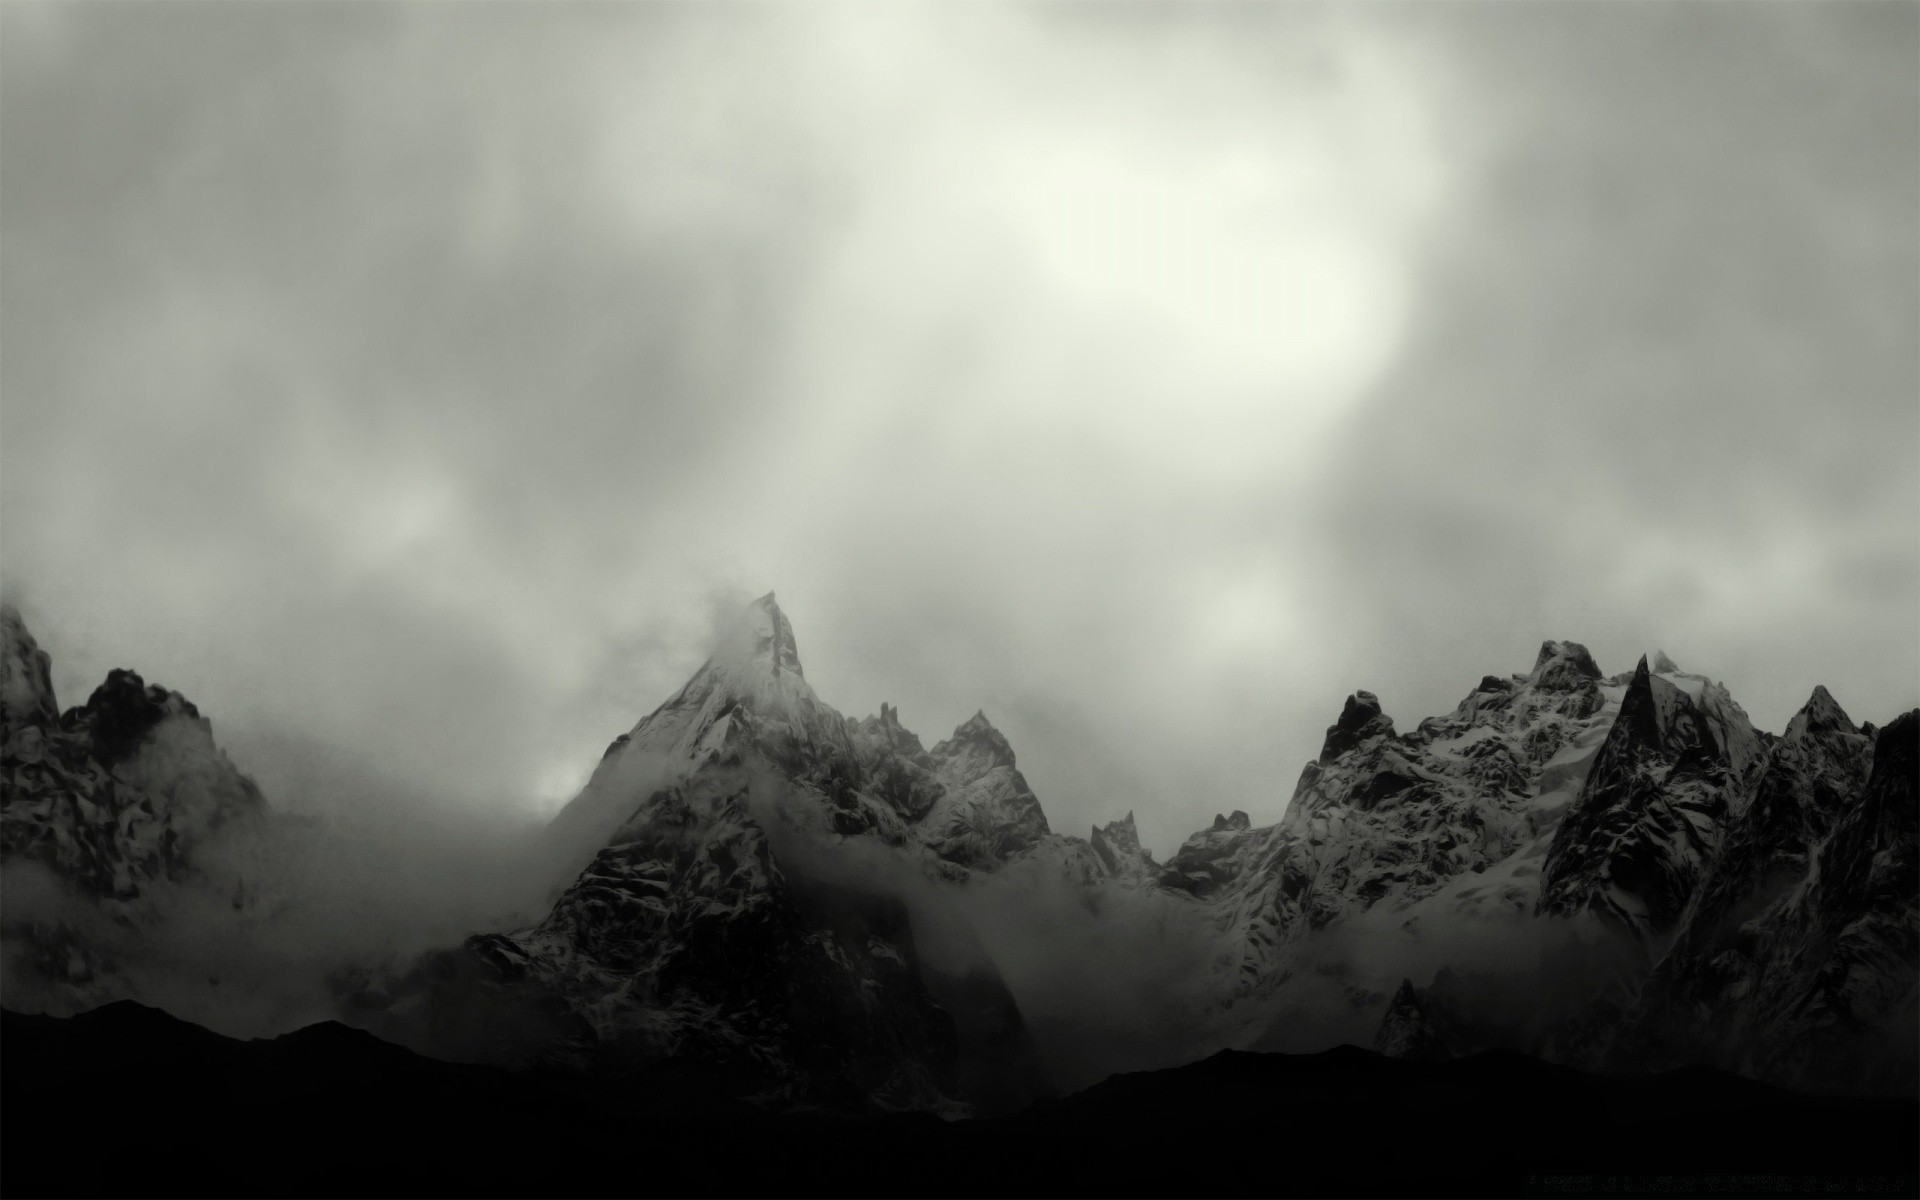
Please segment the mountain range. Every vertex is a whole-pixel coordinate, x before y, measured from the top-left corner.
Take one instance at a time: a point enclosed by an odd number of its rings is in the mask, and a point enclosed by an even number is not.
[[[1858,726],[1821,687],[1778,735],[1756,729],[1724,687],[1657,654],[1609,676],[1577,642],[1547,641],[1526,673],[1484,676],[1451,712],[1400,730],[1369,691],[1348,696],[1275,825],[1224,812],[1160,863],[1141,846],[1131,814],[1078,836],[1054,830],[1004,735],[980,712],[928,748],[891,706],[854,720],[822,701],[807,680],[791,624],[770,593],[750,606],[688,683],[609,746],[588,782],[527,853],[561,866],[544,909],[395,965],[333,979],[340,1018],[438,1057],[607,1075],[670,1070],[717,1093],[788,1111],[1013,1112],[1128,1066],[1175,1066],[1223,1049],[1313,1052],[1346,1042],[1420,1061],[1511,1051],[1593,1073],[1634,1076],[1701,1063],[1793,1089],[1911,1096],[1920,1073],[1920,858],[1915,787],[1920,711]],[[63,893],[66,908],[14,906],[5,921],[7,1007],[72,1012],[141,993],[90,928],[158,928],[180,910],[152,897],[184,891],[234,914],[260,909],[237,843],[302,836],[218,748],[206,719],[183,697],[118,670],[81,707],[59,712],[44,655],[12,609],[0,616],[0,849],[7,874]],[[1124,1047],[1093,1054],[1072,1039],[1100,1005],[1147,1014]],[[1079,964],[1067,1001],[1039,984],[1053,961]],[[1024,919],[1039,945],[1012,943],[1007,931]]]

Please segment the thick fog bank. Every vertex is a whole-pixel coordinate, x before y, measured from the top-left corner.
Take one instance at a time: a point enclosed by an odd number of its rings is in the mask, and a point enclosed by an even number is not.
[[[223,829],[196,847],[192,868],[174,880],[155,880],[137,897],[121,901],[83,896],[45,867],[16,858],[0,874],[6,953],[0,988],[8,1009],[65,1013],[131,997],[234,1036],[263,1036],[342,1016],[341,995],[404,969],[425,950],[457,943],[472,933],[536,919],[567,879],[566,857],[544,834],[541,822],[409,790],[317,747],[286,747],[266,776],[278,785],[266,817]]]

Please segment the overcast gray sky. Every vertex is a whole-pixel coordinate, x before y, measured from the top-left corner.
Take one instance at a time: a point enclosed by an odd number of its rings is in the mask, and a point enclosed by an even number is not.
[[[1583,639],[1610,672],[1655,646],[1728,684],[1761,726],[1777,729],[1820,682],[1859,720],[1920,704],[1920,14],[1915,4],[1347,6],[42,4],[6,2],[0,20],[0,564],[74,704],[115,664],[188,692],[269,788],[318,755],[487,811],[557,806],[619,734],[698,667],[715,613],[776,588],[816,689],[850,715],[892,702],[930,744],[981,706],[1010,736],[1056,827],[1074,833],[1132,809],[1159,852],[1222,809],[1274,820],[1347,691],[1369,687],[1403,726],[1453,705],[1484,673],[1526,670],[1543,637]]]

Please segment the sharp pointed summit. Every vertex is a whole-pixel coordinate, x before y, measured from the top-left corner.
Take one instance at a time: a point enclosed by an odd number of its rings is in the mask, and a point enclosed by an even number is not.
[[[836,755],[852,755],[844,720],[818,698],[804,676],[791,624],[770,592],[751,603],[720,635],[714,653],[679,691],[614,744],[603,761],[602,771],[617,767],[617,758],[639,754],[705,761],[736,760],[748,742],[769,753],[784,754],[810,747],[825,747]]]
[[[936,746],[933,752],[936,757],[958,755],[964,747],[988,757],[996,764],[1011,768],[1016,765],[1015,755],[1009,742],[985,715],[984,710],[978,710],[974,715],[957,727],[950,738]]]
[[[817,696],[803,675],[792,626],[770,591],[746,607],[688,683],[611,747],[580,796],[553,823],[551,837],[579,844],[585,869],[538,926],[469,939],[468,953],[502,980],[527,982],[592,1030],[591,1037],[646,1059],[680,1054],[742,1056],[794,1096],[856,1084],[882,1107],[933,1107],[959,1096],[980,1101],[979,1078],[1019,1080],[1030,1048],[1017,1009],[996,974],[974,971],[960,983],[922,965],[903,909],[856,896],[833,863],[848,840],[866,838],[936,880],[958,881],[1026,859],[1063,875],[1146,886],[1152,869],[1129,819],[1104,831],[1105,855],[1089,841],[1054,835],[1004,736],[980,710],[929,752],[886,702],[877,716],[851,721]],[[665,990],[684,999],[663,1014],[648,1007]],[[753,981],[739,978],[745,960],[768,965]],[[821,1019],[844,1027],[822,1042]]]
[[[1361,690],[1350,694],[1336,723],[1327,729],[1319,759],[1323,763],[1329,762],[1368,739],[1380,736],[1392,736],[1394,728],[1391,718],[1385,715],[1376,696],[1369,691]]]
[[[1761,765],[1762,744],[1744,713],[1721,688],[1698,676],[1669,677],[1652,672],[1644,654],[1626,685],[1617,718],[1556,835],[1543,865],[1539,912],[1563,915],[1590,910],[1628,929],[1663,934],[1682,916],[1708,864],[1715,859],[1727,821],[1745,811]]]
[[[58,720],[59,713],[50,679],[50,657],[36,643],[16,608],[11,603],[0,603],[0,732],[28,723],[50,724]]]
[[[1109,872],[1114,875],[1134,874],[1144,879],[1158,874],[1158,865],[1150,854],[1140,844],[1133,813],[1131,809],[1123,819],[1090,829],[1089,842]]]
[[[750,618],[765,617],[764,633],[758,620],[752,620],[756,638],[766,638],[765,652],[775,672],[789,671],[797,675],[804,675],[790,622],[775,600],[775,593],[770,591],[754,602],[749,611]]]
[[[1446,1057],[1499,1045],[1600,1065],[1659,1067],[1706,1057],[1768,1078],[1854,1080],[1909,1065],[1868,1034],[1885,1023],[1912,1028],[1915,715],[1859,729],[1820,686],[1779,736],[1758,733],[1722,686],[1654,651],[1628,672],[1605,678],[1579,642],[1546,641],[1528,674],[1487,675],[1453,710],[1398,731],[1373,692],[1354,691],[1272,825],[1232,808],[1186,838],[1163,866],[1142,846],[1133,812],[1072,837],[1053,832],[1007,738],[980,709],[929,750],[885,701],[875,716],[851,721],[817,695],[803,674],[793,626],[771,592],[739,608],[687,683],[610,747],[586,788],[548,830],[557,891],[550,907],[438,951],[405,981],[355,996],[395,1030],[424,1012],[473,1011],[483,1040],[522,1038],[532,1024],[557,1062],[715,1065],[754,1093],[806,1103],[952,1111],[956,1101],[1014,1109],[1047,1087],[1014,992],[960,896],[1071,899],[1039,919],[1143,920],[1172,936],[1196,1022],[1222,1031],[1259,1010],[1379,1022],[1375,1045],[1394,1055]],[[116,670],[82,707],[55,717],[46,661],[14,612],[0,608],[0,853],[36,861],[115,912],[156,913],[157,889],[225,887],[211,834],[260,807],[216,753],[206,723],[183,697]],[[1561,919],[1578,919],[1610,980],[1596,993],[1583,967],[1553,968],[1534,986],[1545,1016],[1517,1033],[1470,964],[1484,934],[1557,937]],[[1322,970],[1320,930],[1344,939],[1365,920],[1416,933],[1420,956]],[[50,939],[33,947],[61,987],[91,987],[92,962]],[[1035,1031],[1087,1010],[1035,1007]],[[1300,1036],[1276,1023],[1261,1039]]]
[[[1586,647],[1578,642],[1549,640],[1542,644],[1529,678],[1536,687],[1556,691],[1584,691],[1601,678],[1600,669]]]
[[[1789,722],[1784,737],[1790,739],[1802,737],[1808,733],[1835,730],[1851,734],[1860,732],[1846,713],[1823,685],[1816,685],[1804,706]]]
[[[771,591],[750,603],[721,634],[709,664],[731,672],[756,672],[805,676],[791,624]]]

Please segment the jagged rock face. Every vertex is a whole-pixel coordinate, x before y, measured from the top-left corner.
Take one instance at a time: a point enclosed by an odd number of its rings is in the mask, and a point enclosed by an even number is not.
[[[6,662],[7,719],[0,735],[0,772],[7,786],[0,800],[0,856],[41,862],[85,893],[116,901],[132,901],[156,880],[181,878],[192,870],[196,845],[229,822],[257,816],[265,809],[259,790],[213,743],[210,723],[179,693],[146,684],[133,672],[115,669],[85,704],[56,719],[46,654],[38,648],[15,610],[0,608],[0,662]]]
[[[935,764],[916,734],[899,724],[897,709],[883,702],[880,715],[849,723],[849,731],[868,790],[909,821],[918,822],[947,790],[947,785],[935,774]]]
[[[1250,837],[1252,823],[1245,812],[1237,810],[1231,816],[1217,815],[1211,826],[1190,836],[1168,861],[1158,880],[1160,886],[1200,898],[1206,898],[1245,878],[1250,869],[1246,856],[1260,845],[1260,839]]]
[[[1688,915],[1685,932],[1674,948],[1682,960],[1711,952],[1706,947],[1724,942],[1751,914],[1771,904],[1805,881],[1812,852],[1830,833],[1839,819],[1857,800],[1871,770],[1873,741],[1858,731],[1824,688],[1818,688],[1772,749],[1752,802],[1732,821]]]
[[[1141,846],[1133,812],[1129,811],[1124,818],[1090,830],[1089,846],[1111,876],[1144,879],[1158,878],[1160,871],[1151,854]]]
[[[1530,678],[1534,686],[1541,691],[1560,693],[1572,698],[1561,705],[1564,715],[1577,718],[1589,715],[1600,707],[1601,701],[1598,686],[1601,679],[1599,668],[1585,646],[1578,643],[1549,641],[1542,645]]]
[[[886,814],[874,811],[870,796],[855,796],[861,771],[846,720],[819,699],[804,677],[790,624],[769,593],[749,607],[743,619],[727,632],[716,651],[686,685],[611,747],[587,789],[606,776],[618,777],[626,761],[649,756],[697,764],[736,764],[749,754],[792,778],[818,787],[832,802],[834,824],[844,833],[865,832],[888,823]]]
[[[763,768],[798,786],[821,803],[799,806],[788,814],[843,836],[871,835],[891,845],[926,845],[941,861],[930,868],[943,878],[964,879],[968,870],[993,870],[1034,854],[1059,861],[1070,874],[1103,876],[1102,860],[1083,839],[1054,835],[1004,736],[979,712],[929,752],[889,705],[876,717],[850,721],[818,698],[804,677],[790,624],[770,594],[757,601],[712,657],[678,693],[610,746],[581,796],[556,821],[556,825],[578,823],[580,812],[594,808],[618,814],[611,829],[655,790],[632,787],[632,764],[649,760],[674,764],[682,774],[709,764]]]
[[[1372,738],[1393,735],[1393,722],[1382,713],[1378,698],[1372,692],[1358,691],[1348,697],[1339,719],[1328,729],[1318,760],[1322,762],[1331,761],[1357,745]]]
[[[475,938],[468,947],[512,984],[534,979],[559,992],[587,1030],[587,1059],[599,1066],[672,1060],[745,1081],[753,1090],[835,1107],[938,1108],[956,1092],[957,1037],[953,1020],[934,1000],[920,972],[906,911],[896,899],[788,876],[775,859],[766,833],[750,813],[749,780],[740,770],[712,769],[649,799],[534,929]]]
[[[1370,692],[1352,694],[1329,733],[1319,759],[1305,767],[1284,817],[1276,826],[1250,829],[1243,813],[1216,819],[1213,828],[1194,834],[1169,861],[1159,883],[1215,905],[1229,945],[1239,949],[1224,956],[1234,998],[1260,992],[1288,975],[1288,946],[1305,935],[1383,904],[1399,909],[1414,905],[1465,879],[1486,879],[1463,889],[1456,903],[1509,912],[1534,905],[1539,858],[1607,729],[1622,688],[1602,682],[1589,654],[1576,643],[1549,642],[1528,676],[1487,677],[1448,717],[1430,718],[1401,735]]]
[[[1870,747],[1822,690],[1793,721],[1777,746],[1753,805],[1729,837],[1683,930],[1625,1023],[1619,1056],[1631,1062],[1709,1061],[1789,1085],[1847,1090],[1913,1091],[1920,1060],[1915,1050],[1916,980],[1920,978],[1920,851],[1916,851],[1916,772],[1920,772],[1920,712],[1904,714],[1878,733]]]
[[[38,647],[16,609],[10,605],[0,605],[0,735],[22,725],[50,725],[59,718],[50,676],[50,657]]]
[[[1088,842],[1054,836],[1005,739],[981,714],[928,752],[890,706],[862,721],[849,721],[819,699],[805,680],[790,625],[770,595],[761,599],[688,684],[611,747],[585,790],[556,823],[576,821],[575,810],[620,814],[617,830],[542,922],[531,929],[476,939],[467,947],[502,987],[534,987],[544,1011],[563,1010],[598,1060],[720,1063],[793,1100],[933,1109],[959,1099],[1005,1104],[1032,1098],[1037,1067],[1016,1005],[997,975],[976,966],[950,973],[921,961],[906,907],[833,857],[880,849],[921,878],[951,883],[1031,857],[1063,881],[1113,875]],[[662,789],[651,775],[634,765],[671,764],[675,782]]]
[[[977,713],[929,753],[943,791],[926,812],[920,827],[919,836],[943,858],[971,868],[1005,862],[1035,848],[1050,832],[1046,817],[1024,776],[1018,771],[1011,746],[983,713]]]
[[[1763,741],[1724,689],[1697,676],[1653,674],[1643,657],[1626,688],[1618,716],[1571,809],[1559,827],[1544,867],[1539,911],[1558,915],[1590,911],[1638,932],[1659,936],[1674,927],[1717,848],[1727,821],[1743,813],[1763,764]]]
[[[1601,683],[1603,744],[1598,753],[1542,772],[1545,788],[1578,791],[1563,820],[1544,810],[1537,823],[1551,843],[1534,908],[1549,918],[1592,912],[1617,929],[1615,960],[1645,962],[1623,987],[1617,975],[1600,991],[1581,986],[1574,1005],[1520,1042],[1486,1017],[1488,979],[1457,979],[1452,1001],[1438,995],[1446,970],[1427,991],[1405,985],[1387,1009],[1376,1038],[1387,1052],[1459,1054],[1506,1044],[1599,1070],[1641,1069],[1704,1061],[1791,1086],[1911,1093],[1920,1063],[1913,1032],[1920,1021],[1920,856],[1915,849],[1916,730],[1920,714],[1905,715],[1871,738],[1820,688],[1777,740],[1755,733],[1721,688],[1676,670],[1654,671],[1644,659],[1632,675]],[[1408,929],[1439,902],[1451,907],[1486,885],[1456,883],[1411,908]],[[1593,673],[1541,664],[1530,681],[1581,686]],[[1489,678],[1455,716],[1515,692]],[[1515,878],[1514,865],[1540,850],[1538,838],[1528,849],[1470,879]],[[1550,751],[1557,735],[1550,719],[1518,740]],[[1565,741],[1570,750],[1591,739],[1590,731]]]

